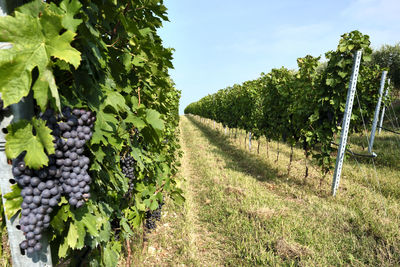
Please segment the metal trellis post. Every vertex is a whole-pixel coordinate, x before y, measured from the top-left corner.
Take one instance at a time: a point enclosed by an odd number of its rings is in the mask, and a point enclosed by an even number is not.
[[[379,124],[378,134],[382,133],[381,132],[381,131],[383,124],[384,116],[386,107],[385,103],[382,108],[382,112]],[[386,99],[388,95],[389,87],[390,83],[390,79],[388,79],[388,86],[385,91],[384,98]]]
[[[332,185],[332,195],[335,196],[339,186],[343,163],[346,147],[349,128],[352,111],[354,98],[356,89],[357,81],[361,59],[362,51],[360,50],[355,53],[355,54],[351,77],[350,79],[346,103],[344,116],[342,124],[341,137],[337,157],[335,167],[334,175]]]
[[[19,245],[25,238],[22,231],[18,230],[19,224],[19,214],[10,218],[9,219],[5,213],[6,224],[12,260],[12,266],[17,267],[23,267],[27,266],[32,267],[45,267],[52,266],[52,262],[49,243],[48,245],[47,235],[43,235],[42,244],[42,250],[29,255],[20,249]],[[11,185],[10,181],[14,178],[11,171],[12,167],[8,163],[5,151],[5,146],[6,142],[5,137],[5,129],[12,121],[15,122],[21,119],[31,119],[33,112],[33,103],[32,94],[23,99],[17,104],[11,105],[11,114],[3,114],[0,125],[0,186],[4,210],[6,210],[4,195],[11,192]],[[0,0],[0,16],[6,16],[8,10],[5,0]],[[12,45],[7,43],[0,43],[0,49],[8,49],[12,47]],[[15,5],[18,1],[11,3]]]
[[[368,152],[372,154],[372,150],[375,136],[377,124],[378,123],[380,108],[382,100],[383,92],[385,86],[385,82],[387,74],[387,71],[383,71],[382,73],[379,92],[379,98],[376,107],[374,115],[374,117],[372,125],[370,140],[369,141]]]
[[[253,133],[249,132],[249,150],[251,153],[251,146],[252,134]]]

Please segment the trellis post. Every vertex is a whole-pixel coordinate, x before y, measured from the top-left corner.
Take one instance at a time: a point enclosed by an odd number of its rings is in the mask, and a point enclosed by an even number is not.
[[[346,147],[349,128],[352,111],[354,98],[355,94],[360,65],[362,52],[363,51],[359,50],[355,54],[353,65],[351,78],[350,79],[345,108],[344,117],[342,123],[341,137],[336,161],[335,168],[332,185],[332,195],[335,196],[339,186],[343,163]]]
[[[11,171],[12,167],[8,162],[5,152],[5,129],[11,122],[15,122],[22,119],[31,119],[33,112],[33,102],[32,95],[24,98],[18,103],[11,106],[11,111],[4,115],[0,124],[0,187],[5,214],[6,224],[12,260],[12,266],[17,267],[47,267],[52,266],[50,247],[45,235],[41,241],[42,245],[42,250],[29,255],[20,249],[19,245],[25,238],[22,231],[18,230],[19,224],[19,214],[10,218],[7,217],[4,195],[11,192],[11,181],[14,178]],[[8,10],[6,0],[0,0],[0,16],[6,16]],[[8,49],[12,47],[12,44],[0,43],[0,49]],[[14,1],[13,5],[19,4],[20,1]]]
[[[382,133],[381,132],[381,131],[383,124],[384,116],[386,107],[385,103],[382,108],[382,112],[379,124],[378,134]],[[388,95],[389,87],[390,83],[390,79],[388,79],[388,86],[385,91],[384,98],[386,99]]]
[[[369,142],[368,151],[370,153],[372,153],[373,144],[374,142],[377,125],[379,117],[380,108],[382,100],[383,92],[385,85],[386,78],[387,74],[387,71],[383,71],[382,73],[379,92],[379,97],[375,110],[374,117],[372,125],[371,134]]]

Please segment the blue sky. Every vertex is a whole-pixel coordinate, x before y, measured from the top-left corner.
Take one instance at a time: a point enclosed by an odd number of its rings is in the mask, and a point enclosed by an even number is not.
[[[230,85],[259,77],[261,72],[268,72],[273,68],[284,66],[292,69],[296,68],[296,59],[308,54],[318,56],[335,49],[342,34],[356,29],[370,36],[372,47],[378,48],[383,44],[394,44],[400,41],[400,0],[287,0],[272,1],[268,0],[165,0],[170,21],[165,23],[163,28],[159,31],[165,46],[175,48],[173,64],[175,68],[170,73],[178,89],[182,91],[179,113],[183,114],[183,109],[190,103]]]

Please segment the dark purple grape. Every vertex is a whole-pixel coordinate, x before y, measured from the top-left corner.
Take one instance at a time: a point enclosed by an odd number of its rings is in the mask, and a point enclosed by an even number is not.
[[[33,239],[34,237],[35,236],[33,232],[27,232],[26,237],[28,239]]]
[[[21,175],[23,171],[22,171],[17,167],[13,167],[12,170],[12,174],[15,176],[20,176]]]
[[[50,221],[50,216],[49,215],[45,215],[43,221],[45,223],[49,223]]]
[[[62,135],[63,137],[68,139],[69,138],[71,137],[71,133],[69,132],[64,132]]]
[[[36,227],[33,232],[36,236],[37,235],[41,233],[42,229],[40,227]]]
[[[34,196],[33,199],[33,203],[37,205],[39,205],[41,202],[41,197],[39,196]]]
[[[22,182],[26,185],[30,184],[31,177],[27,175],[23,175],[22,178]]]
[[[73,206],[77,206],[76,205],[78,201],[74,198],[70,198],[69,200],[69,204]]]
[[[62,158],[64,155],[64,153],[62,151],[58,150],[55,152],[56,157],[58,158]]]
[[[84,205],[84,201],[81,200],[77,202],[76,207],[77,208],[79,208],[83,206]]]
[[[45,198],[49,198],[51,195],[51,193],[49,189],[45,189],[42,193],[42,197]]]
[[[49,202],[50,207],[54,207],[57,206],[58,203],[57,199],[53,198],[51,198]]]
[[[59,192],[58,188],[59,187],[55,186],[51,189],[50,190],[50,191],[53,196],[58,194]]]
[[[65,189],[64,188],[64,192],[68,194],[72,192],[72,187],[68,185],[67,185]]]
[[[31,237],[28,241],[28,245],[31,247],[33,247],[37,244],[37,240],[34,239],[35,236],[33,234],[32,239]]]
[[[24,200],[27,204],[31,204],[33,200],[33,197],[29,195],[27,196],[25,196]]]
[[[25,240],[20,243],[20,247],[22,250],[26,250],[28,247],[28,242]]]
[[[26,216],[28,216],[30,213],[30,209],[22,209],[21,211],[21,215]]]
[[[32,177],[30,182],[33,187],[34,187],[38,186],[41,181],[40,180],[38,177]]]
[[[33,195],[36,196],[40,195],[41,194],[41,190],[38,188],[34,188],[33,191]],[[38,187],[40,185],[39,183]]]
[[[46,180],[46,185],[47,189],[52,189],[54,186],[54,181],[52,180],[48,180],[47,182]]]
[[[49,175],[54,176],[57,174],[57,167],[53,165],[51,166],[50,166],[48,171]]]
[[[42,247],[41,243],[36,243],[34,247],[35,252],[36,251],[40,251],[42,248]]]
[[[26,167],[25,162],[21,161],[20,162],[19,161],[17,165],[18,169],[22,172],[25,171]]]
[[[64,160],[64,165],[66,166],[70,166],[72,163],[71,159],[67,158]]]
[[[43,182],[39,183],[40,184],[36,187],[40,190],[43,191],[45,188],[46,190],[46,184]]]

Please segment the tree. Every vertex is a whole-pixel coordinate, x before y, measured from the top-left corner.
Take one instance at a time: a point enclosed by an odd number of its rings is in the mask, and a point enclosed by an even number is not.
[[[375,50],[372,55],[372,65],[378,64],[381,67],[389,68],[388,76],[391,80],[391,81],[394,86],[396,94],[399,94],[400,90],[400,43],[393,45],[383,45],[379,50]]]

